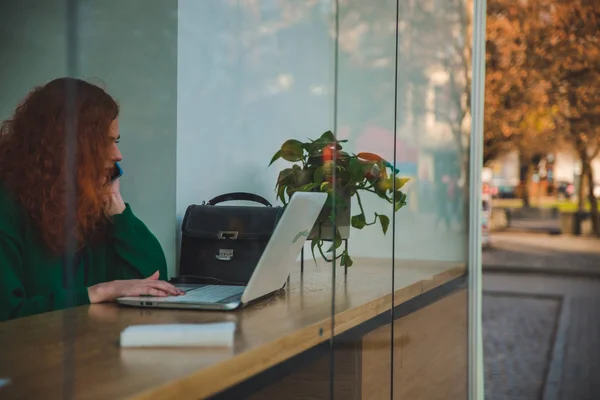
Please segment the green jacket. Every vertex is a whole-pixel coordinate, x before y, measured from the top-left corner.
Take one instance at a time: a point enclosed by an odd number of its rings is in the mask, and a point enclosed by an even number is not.
[[[144,278],[159,270],[161,279],[167,279],[166,260],[162,249],[158,241],[145,225],[133,213],[128,203],[123,214],[113,216],[106,241],[98,246],[84,248],[75,264],[75,272],[67,275],[63,257],[52,254],[32,225],[24,210],[0,184],[0,321],[70,307],[89,304],[88,287],[98,283],[120,279]]]

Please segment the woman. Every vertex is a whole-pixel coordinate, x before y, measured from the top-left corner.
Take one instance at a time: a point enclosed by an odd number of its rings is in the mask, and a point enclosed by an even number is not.
[[[167,278],[165,257],[159,242],[123,200],[119,190],[119,180],[110,183],[109,177],[115,163],[123,158],[119,150],[118,105],[103,89],[81,80],[62,77],[33,90],[0,129],[0,321],[73,306],[112,301],[119,297],[144,295],[163,296],[183,294],[172,285],[158,278]],[[68,160],[72,160],[73,169],[68,168]]]

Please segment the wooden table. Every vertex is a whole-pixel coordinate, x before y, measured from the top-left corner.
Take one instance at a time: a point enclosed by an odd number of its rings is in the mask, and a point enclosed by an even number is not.
[[[391,260],[373,259],[358,259],[345,277],[341,268],[336,271],[335,304],[332,304],[333,280],[331,265],[315,266],[311,259],[306,261],[303,275],[298,266],[290,276],[289,289],[237,312],[209,312],[129,308],[111,304],[86,306],[64,311],[53,312],[0,323],[0,379],[7,378],[12,382],[0,389],[0,399],[43,398],[110,399],[125,398],[148,399],[198,399],[210,397],[252,381],[258,374],[277,369],[283,363],[320,345],[330,343],[345,333],[388,315],[391,322],[392,288]],[[235,346],[231,349],[121,349],[118,344],[120,332],[127,326],[135,324],[223,322],[232,321],[236,323]],[[464,278],[467,269],[464,264],[442,262],[398,261],[395,270],[394,306],[400,306],[439,287]],[[363,397],[377,398],[365,395],[368,390],[362,387]],[[459,312],[466,313],[466,302],[462,308]],[[336,313],[332,323],[332,309]]]

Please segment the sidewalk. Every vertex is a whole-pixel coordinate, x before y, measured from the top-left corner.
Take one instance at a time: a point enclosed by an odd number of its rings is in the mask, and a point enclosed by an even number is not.
[[[536,274],[510,274],[495,273],[483,275],[483,324],[486,400],[522,399],[565,400],[600,400],[600,342],[599,338],[600,320],[597,313],[600,308],[600,280]]]
[[[483,250],[483,325],[486,391],[486,400],[506,399],[589,400],[600,399],[600,344],[600,320],[598,314],[600,300],[600,239],[535,233],[496,232],[491,234],[491,247]]]
[[[484,272],[531,273],[554,274],[576,276],[589,276],[600,277],[600,239],[583,237],[577,237],[565,235],[552,235],[536,233],[496,232],[490,234],[491,246],[483,250],[482,259],[482,264]]]

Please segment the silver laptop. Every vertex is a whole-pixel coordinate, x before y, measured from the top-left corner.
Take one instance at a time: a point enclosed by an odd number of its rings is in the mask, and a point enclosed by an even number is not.
[[[205,310],[233,310],[275,292],[283,287],[300,252],[327,198],[327,193],[307,192],[296,192],[293,196],[281,217],[255,268],[247,286],[238,286],[199,284],[173,284],[178,288],[186,293],[180,296],[158,297],[143,296],[137,297],[123,297],[116,300],[120,304],[139,307],[196,309]]]

